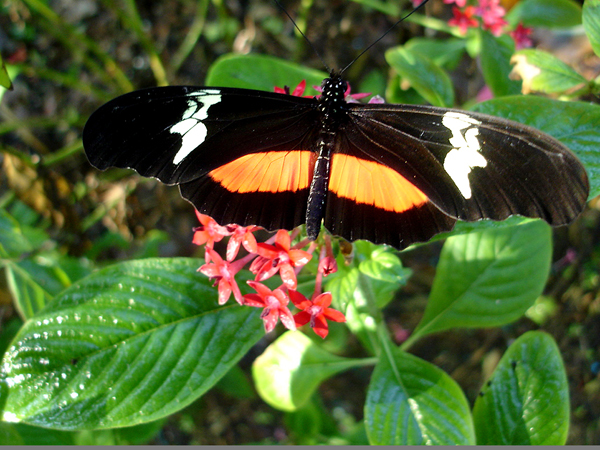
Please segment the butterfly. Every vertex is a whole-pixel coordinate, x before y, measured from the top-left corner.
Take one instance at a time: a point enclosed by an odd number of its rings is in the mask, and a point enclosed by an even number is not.
[[[527,125],[479,113],[421,105],[348,103],[344,98],[348,84],[335,72],[323,81],[321,96],[310,98],[238,88],[174,86],[153,88],[127,93],[108,102],[91,115],[82,133],[85,152],[92,165],[103,170],[110,167],[132,168],[145,177],[154,177],[169,185],[178,185],[182,196],[193,204],[196,209],[222,224],[257,225],[269,230],[290,229],[305,223],[308,238],[316,239],[322,225],[333,234],[351,241],[363,239],[401,249],[453,228],[457,220],[504,219],[512,215],[540,218],[555,226],[571,223],[579,215],[588,197],[589,184],[585,169],[573,153],[557,140]]]

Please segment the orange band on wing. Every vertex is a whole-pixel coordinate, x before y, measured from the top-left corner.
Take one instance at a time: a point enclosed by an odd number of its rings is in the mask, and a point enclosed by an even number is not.
[[[384,165],[368,160],[364,160],[344,154],[334,154],[332,160],[329,190],[339,197],[346,198],[358,203],[368,204],[384,210],[399,213],[427,203],[428,197],[399,173]]]
[[[231,192],[245,193],[264,192],[274,193],[288,191],[295,191],[308,188],[312,174],[313,162],[311,162],[311,152],[300,150],[292,151],[277,151],[247,154],[210,172],[209,176],[224,188]]]

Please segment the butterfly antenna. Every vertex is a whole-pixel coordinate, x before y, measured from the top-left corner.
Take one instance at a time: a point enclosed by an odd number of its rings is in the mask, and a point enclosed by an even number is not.
[[[287,16],[290,20],[296,29],[300,34],[306,41],[321,61],[325,68],[326,68],[327,72],[331,72],[328,66],[325,62],[320,54],[312,43],[300,28],[282,4],[277,0],[273,0],[278,6]]]
[[[345,67],[339,72],[341,74],[353,64],[357,60],[364,54],[368,51],[380,41],[388,34],[399,24],[409,17],[418,10],[426,4],[430,0],[426,0],[417,6],[409,13],[403,17],[395,23],[377,39],[367,47],[355,58]]]

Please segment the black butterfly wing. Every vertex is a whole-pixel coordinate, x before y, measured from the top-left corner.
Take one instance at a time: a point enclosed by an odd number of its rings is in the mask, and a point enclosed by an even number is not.
[[[183,197],[189,200],[199,211],[210,215],[220,223],[257,224],[270,229],[283,228],[290,229],[304,222],[312,163],[310,147],[314,143],[318,116],[316,100],[243,89],[225,88],[206,88],[174,86],[136,91],[117,98],[104,105],[91,116],[83,131],[84,147],[89,160],[96,168],[105,169],[111,167],[132,168],[144,176],[155,177],[167,184],[178,184]]]
[[[451,217],[471,221],[487,218],[500,221],[514,214],[545,219],[550,225],[562,225],[571,222],[582,210],[589,192],[588,178],[584,168],[572,152],[557,140],[529,126],[483,114],[425,106],[401,105],[350,105],[351,109],[344,133],[350,144],[344,146],[356,156],[373,160],[390,167],[409,180],[440,210]]]
[[[352,125],[343,128],[342,132],[338,133],[334,152],[331,158],[331,167],[324,222],[326,228],[332,233],[350,240],[365,239],[378,244],[384,243],[402,249],[415,242],[427,241],[435,234],[452,229],[456,220],[438,209],[422,191],[415,186],[414,180],[401,174],[399,170],[403,162],[396,154],[385,161],[378,153],[385,141],[381,140],[385,135],[374,134],[377,141],[363,140],[363,136],[358,134]],[[392,148],[397,150],[394,142]]]

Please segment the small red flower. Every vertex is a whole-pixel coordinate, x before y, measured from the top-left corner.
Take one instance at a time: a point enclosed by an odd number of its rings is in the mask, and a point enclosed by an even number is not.
[[[206,245],[205,250],[212,249],[214,247],[214,243],[222,240],[222,238],[231,234],[226,227],[221,226],[213,219],[210,216],[199,213],[196,209],[196,216],[202,225],[194,229],[193,243],[197,245]],[[209,253],[205,251],[205,255],[206,263],[210,261]]]
[[[343,313],[329,307],[332,299],[331,293],[327,292],[320,294],[313,300],[308,299],[298,292],[290,289],[289,294],[294,305],[302,311],[294,315],[295,324],[298,327],[302,326],[309,322],[315,333],[322,338],[326,337],[328,333],[328,325],[327,320],[338,322],[345,322],[346,319]]]
[[[466,0],[444,0],[444,3],[447,4],[455,4],[459,7],[461,7],[461,8],[466,6]]]
[[[218,302],[221,306],[227,302],[232,292],[236,300],[239,304],[243,304],[243,297],[237,284],[234,278],[235,274],[239,271],[241,267],[237,267],[235,263],[230,263],[223,260],[217,252],[210,248],[206,248],[206,252],[212,262],[205,264],[198,269],[199,271],[210,278],[215,280],[215,284],[218,284]]]
[[[473,6],[467,6],[463,11],[456,7],[453,7],[453,13],[454,17],[448,21],[448,24],[452,26],[457,26],[460,30],[462,34],[466,34],[468,28],[477,27],[479,24],[477,20],[473,18],[475,10]]]
[[[226,227],[231,235],[227,245],[226,256],[227,261],[233,261],[238,254],[241,244],[250,253],[256,253],[257,247],[257,242],[253,233],[261,228],[257,226],[244,227],[233,224]]]
[[[306,86],[306,80],[302,80],[297,86],[291,94],[290,95],[290,90],[288,86],[283,87],[285,88],[275,87],[273,92],[278,93],[285,94],[299,97],[303,96]],[[305,96],[308,97],[313,97],[311,96]]]
[[[248,284],[257,291],[257,294],[246,294],[243,298],[243,305],[265,308],[260,316],[264,323],[265,331],[269,332],[274,329],[279,319],[285,327],[291,330],[295,330],[296,328],[294,317],[289,310],[287,306],[289,302],[289,298],[282,289],[278,288],[272,291],[263,284],[253,281],[247,281]]]
[[[534,29],[527,27],[523,26],[520,22],[515,29],[510,34],[515,41],[515,45],[517,50],[524,48],[532,47],[533,43],[530,37]]]
[[[325,276],[329,275],[333,273],[337,272],[337,263],[335,259],[331,256],[326,256],[319,261],[318,272],[323,274]]]
[[[507,11],[499,4],[500,0],[479,0],[479,4],[475,9],[475,14],[481,17],[483,24],[483,28],[490,31],[495,36],[500,36],[502,33],[507,23],[503,18]]]
[[[295,289],[297,284],[295,269],[303,266],[309,262],[312,256],[310,253],[302,250],[290,248],[291,240],[289,233],[284,230],[279,230],[276,235],[274,245],[263,243],[257,243],[257,251],[259,258],[255,259],[250,267],[250,271],[256,275],[255,281],[262,281],[272,276],[278,272],[287,288]]]

